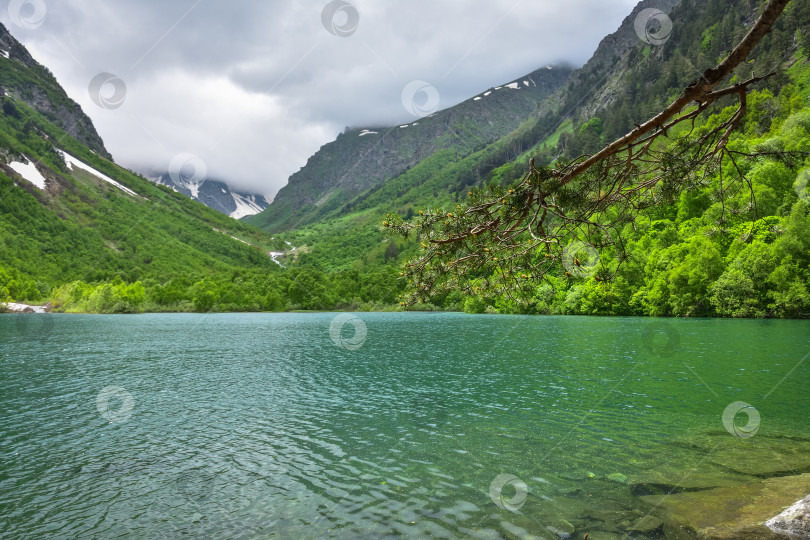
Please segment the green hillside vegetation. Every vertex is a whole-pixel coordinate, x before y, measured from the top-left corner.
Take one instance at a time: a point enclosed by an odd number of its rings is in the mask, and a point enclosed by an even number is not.
[[[50,185],[44,192],[16,176],[10,169],[0,169],[0,301],[53,302],[55,310],[89,312],[192,311],[245,311],[332,308],[345,297],[357,308],[364,303],[393,304],[397,288],[392,272],[353,278],[354,284],[336,276],[324,287],[322,274],[307,269],[285,271],[268,256],[267,251],[285,251],[286,245],[279,239],[219,213],[162,186],[157,186],[93,153],[21,101],[5,97],[0,116],[0,154],[8,161],[20,161],[24,156],[38,162]],[[141,195],[134,197],[84,171],[68,169],[56,148],[61,148]]]
[[[677,202],[654,209],[636,222],[636,231],[629,231],[628,256],[611,282],[565,278],[563,270],[536,286],[533,297],[525,304],[502,297],[469,296],[458,293],[434,297],[431,302],[445,309],[463,309],[470,312],[684,316],[774,317],[806,317],[810,315],[810,189],[810,158],[796,168],[768,158],[747,162],[745,173],[754,193],[754,203],[749,190],[741,190],[726,200],[717,200],[719,174],[704,188],[683,193]],[[810,151],[810,88],[805,81],[810,68],[804,58],[792,67],[789,75],[797,82],[785,86],[777,95],[767,89],[751,93],[745,131],[732,140],[735,151]],[[358,226],[375,221],[377,214],[368,211],[297,231],[289,237],[321,245],[301,257],[301,265],[355,268],[386,264],[386,258],[402,261],[414,255],[419,247],[413,239],[389,238],[389,232]],[[721,111],[705,120],[711,124],[731,111]],[[456,204],[445,195],[444,211],[452,211]],[[602,253],[603,262],[610,265],[612,253]],[[409,208],[421,206],[417,200]],[[733,174],[727,169],[724,176]]]

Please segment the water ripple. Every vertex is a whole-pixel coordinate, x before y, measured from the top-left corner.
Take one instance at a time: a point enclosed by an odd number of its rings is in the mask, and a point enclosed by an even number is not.
[[[729,383],[722,361],[732,364],[735,388],[761,395],[783,375],[774,365],[794,366],[799,342],[789,337],[807,334],[807,323],[778,325],[781,338],[749,321],[732,321],[697,340],[698,329],[686,320],[681,354],[661,359],[646,354],[639,339],[645,320],[548,317],[502,317],[404,313],[400,314],[359,314],[369,330],[364,344],[356,351],[337,348],[328,334],[334,314],[227,315],[53,316],[53,327],[39,340],[20,333],[11,316],[0,316],[0,457],[0,533],[1,537],[306,538],[462,537],[466,538],[549,537],[550,516],[568,517],[584,528],[588,522],[572,517],[575,507],[627,500],[625,486],[604,480],[608,473],[642,471],[664,450],[666,440],[693,430],[717,429],[716,411],[705,406],[715,398],[684,364],[701,373],[703,381],[720,394]],[[780,386],[782,393],[770,413],[785,430],[805,428],[792,423],[808,405],[784,397],[799,394],[809,368],[804,365]],[[524,506],[516,514],[498,507],[490,497],[490,482],[504,472],[524,480],[528,490]],[[769,355],[748,360],[743,372],[734,360],[741,350],[733,338],[741,332]],[[713,364],[705,360],[706,351],[724,339],[728,335]]]

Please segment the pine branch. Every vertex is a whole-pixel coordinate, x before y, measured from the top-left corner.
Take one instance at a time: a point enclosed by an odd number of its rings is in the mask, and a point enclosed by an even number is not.
[[[409,224],[395,214],[388,216],[383,226],[406,236],[416,233],[421,241],[422,253],[407,264],[403,273],[413,285],[413,293],[404,302],[422,301],[439,291],[459,290],[483,296],[502,294],[520,298],[553,271],[568,279],[589,278],[601,281],[611,280],[625,256],[621,230],[628,224],[633,224],[641,211],[674,200],[682,191],[705,183],[726,157],[734,158],[727,144],[745,116],[747,95],[751,87],[772,75],[761,76],[717,90],[718,85],[736,69],[772,27],[790,0],[770,0],[750,31],[722,62],[705,72],[662,111],[592,155],[583,155],[564,165],[537,168],[532,158],[527,175],[511,189],[472,190],[466,203],[449,212],[437,209],[424,211]],[[711,106],[727,96],[737,96],[738,108],[725,114],[719,124],[696,127],[696,122]],[[610,248],[609,257],[600,251]]]

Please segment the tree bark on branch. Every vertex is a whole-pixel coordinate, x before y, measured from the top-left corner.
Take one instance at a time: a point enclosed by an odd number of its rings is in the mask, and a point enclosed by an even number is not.
[[[560,180],[559,186],[563,186],[598,163],[615,154],[650,131],[662,128],[671,119],[691,103],[696,101],[702,104],[708,99],[712,102],[729,93],[747,90],[747,86],[762,79],[754,78],[746,82],[713,95],[709,92],[742,63],[753,49],[770,30],[790,0],[771,0],[764,11],[743,39],[728,56],[716,67],[706,70],[700,78],[685,89],[681,95],[663,111],[624,136],[614,141],[566,173]]]

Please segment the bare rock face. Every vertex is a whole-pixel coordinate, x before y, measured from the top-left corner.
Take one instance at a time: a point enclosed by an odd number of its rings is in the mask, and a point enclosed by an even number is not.
[[[67,133],[86,145],[92,150],[108,159],[112,159],[89,117],[85,114],[79,105],[69,97],[50,71],[35,60],[21,43],[15,39],[4,25],[0,24],[0,49],[5,53],[0,56],[0,61],[7,64],[5,69],[14,76],[0,83],[0,99],[7,94],[16,100],[20,100],[36,110],[62,129]]]
[[[800,500],[783,512],[765,522],[765,525],[774,532],[784,534],[791,538],[804,539],[810,539],[810,494],[803,499]]]

